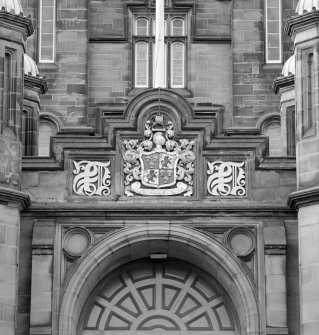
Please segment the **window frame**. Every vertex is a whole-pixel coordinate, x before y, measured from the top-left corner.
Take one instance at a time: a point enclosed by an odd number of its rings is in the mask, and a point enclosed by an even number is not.
[[[181,42],[178,40],[177,40],[170,43],[170,80],[169,78],[171,88],[185,88],[185,69],[186,49],[185,44]],[[173,84],[173,70],[174,72],[173,63],[174,60],[173,55],[173,48],[174,44],[181,44],[183,47],[183,84],[181,85],[176,84],[178,85]]]
[[[283,40],[282,23],[283,19],[282,14],[282,0],[278,0],[279,4],[279,9],[278,7],[279,13],[279,18],[278,22],[279,28],[278,33],[279,31],[279,43],[278,48],[279,46],[279,59],[274,60],[270,60],[269,57],[269,48],[268,43],[269,43],[268,22],[268,1],[270,0],[265,0],[264,11],[265,13],[264,18],[265,16],[265,60],[266,64],[279,64],[283,62]]]
[[[150,70],[149,72],[150,66],[150,61],[149,57],[150,51],[150,45],[149,41],[143,40],[138,40],[138,41],[134,43],[134,87],[142,88],[146,88],[150,87]],[[139,44],[143,44],[147,45],[147,51],[146,57],[147,61],[146,72],[146,84],[144,85],[137,85],[137,61],[138,61],[136,56],[137,52],[137,47]]]
[[[295,157],[296,155],[296,113],[295,106],[291,107],[288,107],[286,113],[286,119],[287,135],[286,133],[287,139],[287,156],[290,157]]]
[[[38,133],[38,137],[37,141],[38,145],[38,156],[41,157],[50,157],[51,155],[51,138],[57,134],[59,130],[59,125],[55,121],[50,118],[46,116],[40,116],[39,120]],[[49,147],[47,148],[49,152],[48,155],[44,155],[40,154],[40,129],[42,125],[46,125],[50,127],[52,130],[52,135],[49,136]]]
[[[302,58],[302,64],[301,68],[302,72],[302,130],[302,136],[310,136],[314,135],[315,131],[315,115],[314,111],[315,101],[314,86],[315,88],[315,74],[313,70],[312,70],[315,66],[315,52],[311,46],[310,48],[303,50],[301,60]],[[309,58],[311,54],[312,61],[310,65]]]
[[[17,55],[16,50],[6,47],[4,54],[4,72],[3,95],[3,99],[5,99],[5,95],[7,95],[6,99],[8,100],[7,107],[7,112],[4,113],[5,105],[2,112],[2,119],[4,124],[10,127],[14,127],[17,126],[17,120],[16,101],[15,97],[16,93],[16,88],[17,82],[16,78],[18,74],[17,73]],[[9,69],[7,71],[6,64],[7,54],[9,57]],[[5,78],[8,71],[8,86],[6,89],[6,82]]]
[[[165,51],[166,61],[165,66],[166,88],[178,89],[179,88],[183,89],[187,87],[187,63],[188,55],[187,53],[188,39],[187,35],[188,23],[187,13],[174,13],[165,13],[165,37],[166,53]],[[133,54],[133,87],[138,89],[141,88],[153,88],[154,86],[153,82],[154,68],[154,56],[153,58],[155,41],[154,22],[155,13],[153,11],[146,13],[134,13],[132,18],[133,22],[132,46]],[[136,73],[136,44],[143,41],[149,44],[148,53],[148,78],[149,76],[148,86],[144,86],[136,85]],[[183,85],[172,85],[172,61],[171,48],[172,44],[178,42],[184,44],[183,65],[184,72],[183,79]],[[148,35],[144,36],[136,35],[136,22],[140,19],[148,19]],[[171,35],[172,30],[171,28],[171,24],[175,19],[183,20],[183,36],[175,36]]]
[[[12,104],[11,103],[12,99],[11,94],[12,96],[12,79],[13,75],[12,70],[12,55],[10,51],[6,50],[5,52],[4,59],[4,73],[3,94],[3,109],[4,115],[3,115],[5,125],[10,125]]]
[[[39,63],[47,64],[51,64],[55,63],[56,57],[56,11],[57,7],[56,4],[56,0],[52,0],[54,9],[53,10],[53,30],[52,51],[52,59],[48,60],[46,59],[42,59],[42,25],[43,9],[43,5],[42,5],[44,0],[39,0],[39,14],[39,18],[38,23],[39,21],[38,36],[38,59]]]

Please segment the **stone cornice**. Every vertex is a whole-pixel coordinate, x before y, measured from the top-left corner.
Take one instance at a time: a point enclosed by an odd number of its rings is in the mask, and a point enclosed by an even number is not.
[[[16,190],[0,187],[0,203],[4,203],[9,205],[18,207],[20,211],[21,211],[27,208],[31,205],[31,201],[29,195],[25,193]]]
[[[291,75],[287,77],[280,77],[276,78],[273,82],[272,88],[273,92],[277,95],[282,93],[283,90],[287,90],[294,89],[295,80],[295,76],[293,75]]]
[[[116,220],[121,224],[125,221],[135,219],[148,221],[151,218],[158,220],[171,221],[177,223],[191,223],[198,222],[199,218],[204,218],[229,217],[230,213],[234,217],[250,217],[255,219],[258,217],[277,217],[281,216],[287,219],[287,217],[295,218],[296,212],[288,207],[284,204],[272,203],[243,203],[237,200],[237,203],[213,202],[210,201],[199,204],[196,200],[192,203],[186,201],[175,203],[163,203],[145,202],[142,208],[140,203],[132,203],[128,204],[127,202],[116,201],[107,203],[106,202],[96,203],[91,202],[67,203],[45,203],[33,202],[31,207],[24,211],[25,216],[32,212],[32,215],[41,217],[45,214],[45,218],[55,218],[59,217],[64,219],[70,216],[79,218],[86,217],[93,219],[98,218],[98,220],[106,218]]]
[[[294,192],[289,195],[287,204],[290,208],[298,210],[301,207],[311,206],[311,205],[319,203],[319,187],[308,189]]]
[[[286,34],[288,35],[294,40],[296,33],[310,29],[319,23],[319,11],[315,10],[316,11],[309,12],[302,15],[298,15],[288,18],[285,24],[285,28],[284,29]]]
[[[27,37],[31,36],[33,34],[34,30],[31,18],[27,17],[25,17],[22,15],[18,16],[18,15],[7,12],[3,10],[0,10],[0,26],[4,27],[10,30],[15,31],[22,33],[24,41],[26,41]],[[10,38],[11,40],[11,36],[3,36],[6,38]],[[1,38],[1,34],[0,32],[0,36]]]
[[[24,75],[24,85],[26,88],[30,88],[35,90],[40,94],[44,94],[47,92],[48,88],[47,83],[45,79],[40,77],[35,77],[27,75]]]
[[[34,156],[26,156],[22,157],[22,170],[25,171],[54,171],[61,170],[62,168],[54,159],[49,157]]]

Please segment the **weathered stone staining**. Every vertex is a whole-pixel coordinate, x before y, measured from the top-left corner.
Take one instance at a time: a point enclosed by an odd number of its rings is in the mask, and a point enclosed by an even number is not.
[[[286,335],[317,335],[319,327],[319,269],[319,211],[318,64],[319,34],[319,0],[284,1],[231,0],[109,0],[105,1],[69,0],[0,0],[0,335],[136,335],[167,332],[171,335]],[[165,4],[165,86],[159,90],[153,87],[156,59],[153,49],[156,1]],[[284,20],[288,36],[282,37]]]
[[[24,16],[20,1],[16,0],[0,0],[0,278],[0,334],[15,335],[17,330],[19,273],[22,267],[19,268],[20,242],[20,211],[30,206],[30,199],[28,195],[20,191],[21,187],[21,162],[22,158],[21,147],[21,118],[23,106],[23,58],[26,48],[26,40],[33,32],[32,20]]]
[[[290,195],[288,202],[291,207],[298,210],[299,256],[300,286],[300,335],[314,335],[318,333],[319,323],[319,287],[318,283],[319,273],[319,251],[318,247],[319,233],[319,222],[318,218],[319,212],[318,200],[319,196],[319,170],[318,159],[319,155],[318,146],[319,141],[318,126],[318,112],[317,103],[319,95],[318,81],[318,56],[319,36],[318,32],[319,18],[319,2],[311,0],[300,0],[296,9],[296,15],[288,19],[286,25],[286,31],[293,41],[296,55],[295,88],[296,94],[295,105],[297,121],[296,125],[297,151],[297,186],[298,190]]]

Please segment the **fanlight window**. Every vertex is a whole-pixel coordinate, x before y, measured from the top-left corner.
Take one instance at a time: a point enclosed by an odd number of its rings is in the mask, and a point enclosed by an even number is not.
[[[236,328],[234,319],[229,307],[230,302],[216,282],[198,269],[193,267],[189,267],[187,263],[170,261],[153,263],[148,261],[133,264],[108,276],[97,288],[85,307],[81,319],[85,323],[81,326],[83,335],[100,334],[101,330],[110,334],[146,334],[145,331],[168,331],[174,334],[192,334],[200,332],[204,332],[232,335],[238,334]]]

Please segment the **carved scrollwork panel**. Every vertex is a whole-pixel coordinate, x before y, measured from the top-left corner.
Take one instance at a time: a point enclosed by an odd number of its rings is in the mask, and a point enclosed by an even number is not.
[[[73,161],[74,167],[73,173],[74,177],[73,182],[73,190],[75,194],[85,196],[91,196],[95,195],[102,196],[106,196],[110,195],[111,176],[109,168],[110,164],[110,161],[105,162],[89,161],[78,161],[80,162]]]
[[[214,196],[246,196],[246,179],[244,167],[246,162],[231,162],[215,161],[211,162],[207,161],[208,169],[207,173],[209,177],[208,176],[207,183],[207,189],[209,193]]]

